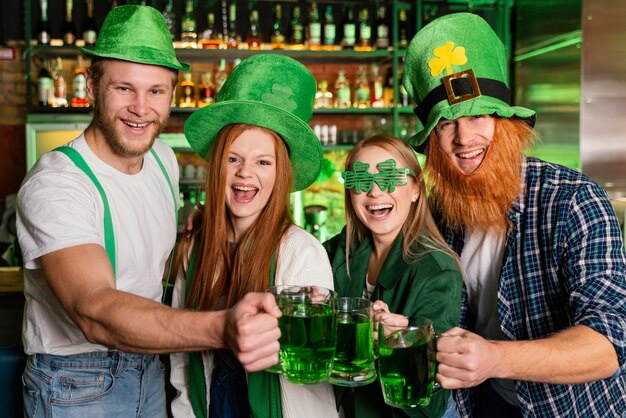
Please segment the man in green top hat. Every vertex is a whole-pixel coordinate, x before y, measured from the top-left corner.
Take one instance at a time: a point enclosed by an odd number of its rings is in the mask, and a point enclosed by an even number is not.
[[[192,312],[173,309],[161,304],[163,274],[176,238],[178,201],[178,168],[173,150],[156,138],[168,119],[178,71],[189,68],[177,60],[163,15],[151,7],[130,5],[114,8],[105,19],[95,49],[82,51],[92,58],[87,88],[94,105],[94,119],[84,133],[63,147],[42,156],[26,178],[18,195],[18,235],[25,263],[24,283],[26,304],[23,334],[24,348],[28,358],[23,378],[25,416],[102,417],[166,417],[163,368],[158,353],[230,348],[247,370],[261,370],[277,362],[279,328],[276,319],[280,314],[271,294],[249,294],[228,311]]]
[[[626,280],[626,257],[617,219],[605,192],[589,178],[577,171],[523,155],[534,139],[535,111],[511,105],[507,79],[508,64],[502,43],[486,21],[474,14],[460,13],[438,18],[419,31],[410,43],[406,57],[404,85],[417,105],[415,111],[424,128],[409,140],[415,149],[425,154],[430,203],[448,243],[460,256],[465,271],[461,325],[446,332],[438,341],[438,379],[444,388],[453,389],[460,416],[489,417],[621,416],[626,409]]]

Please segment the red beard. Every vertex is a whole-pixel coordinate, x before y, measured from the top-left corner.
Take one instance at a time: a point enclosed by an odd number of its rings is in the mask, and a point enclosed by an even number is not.
[[[507,213],[521,192],[521,165],[523,153],[534,141],[533,130],[523,121],[496,117],[494,136],[481,165],[473,174],[465,175],[454,166],[438,145],[434,131],[428,136],[429,145],[426,151],[427,158],[425,167],[431,210],[441,216],[445,226],[456,231],[462,231],[464,227],[490,229],[500,232],[506,231],[509,225]]]

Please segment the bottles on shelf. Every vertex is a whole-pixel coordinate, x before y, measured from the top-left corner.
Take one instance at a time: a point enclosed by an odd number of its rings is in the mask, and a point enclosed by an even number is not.
[[[66,84],[65,79],[63,76],[63,66],[61,57],[57,57],[56,64],[52,73],[53,89],[53,95],[51,103],[52,107],[68,107],[68,104],[66,92]]]
[[[213,76],[212,72],[208,71],[202,74],[200,83],[198,85],[198,102],[197,100],[198,107],[204,107],[214,103],[216,93],[215,88],[215,84],[213,81]]]
[[[382,108],[387,106],[384,99],[384,80],[380,72],[379,67],[376,63],[371,66],[370,91],[370,103],[371,107],[376,108]]]
[[[376,47],[380,49],[385,49],[390,46],[389,33],[389,26],[387,20],[386,6],[384,4],[380,4],[377,8],[376,17]]]
[[[366,70],[365,66],[360,66],[356,83],[354,97],[354,107],[361,108],[369,108],[371,104],[370,92],[370,88]]]
[[[309,49],[314,50],[319,50],[321,47],[321,35],[322,27],[316,2],[311,2],[308,15],[308,22],[306,34],[306,44]]]
[[[344,13],[343,34],[342,45],[343,49],[354,49],[356,42],[356,23],[354,17],[354,10],[352,5],[344,5]]]
[[[72,92],[71,107],[81,107],[79,108],[89,107],[89,104],[87,94],[87,76],[85,68],[83,66],[82,56],[78,54],[75,68],[74,73],[72,80]]]
[[[328,84],[327,80],[321,80],[318,84],[318,90],[316,93],[314,101],[314,108],[333,108],[333,95],[328,89]]]
[[[362,8],[359,12],[359,38],[356,45],[355,45],[354,49],[358,51],[372,51],[372,29],[371,25],[369,21],[369,10],[366,8]]]
[[[350,85],[345,76],[345,72],[342,68],[339,72],[338,77],[335,83],[335,95],[334,108],[350,108],[352,104],[351,97],[351,90]]]
[[[280,4],[276,4],[274,7],[273,18],[272,33],[271,31],[270,42],[273,49],[284,49],[285,47],[286,38],[283,30],[282,21],[282,9]]]
[[[250,50],[257,50],[261,49],[261,45],[263,41],[262,36],[259,29],[259,15],[257,9],[252,9],[250,13],[249,31],[246,37],[246,42]]]
[[[290,41],[292,49],[304,49],[304,38],[305,34],[304,25],[302,22],[301,9],[299,5],[295,5],[292,10],[292,18],[290,24]]]
[[[86,0],[86,13],[82,28],[82,35],[84,42],[85,46],[94,46],[96,42],[97,38],[97,32],[95,20],[93,14],[93,0]]]
[[[47,4],[47,0],[40,0],[41,20],[40,18],[39,26],[37,30],[37,40],[39,45],[49,45],[51,40],[50,28],[48,23]]]
[[[215,95],[217,96],[228,76],[228,74],[226,71],[226,61],[225,59],[221,59],[219,63],[219,66],[215,74]]]
[[[406,10],[402,9],[399,11],[398,32],[399,36],[398,43],[398,47],[404,49],[408,47],[409,37],[408,32],[408,28],[407,15]]]
[[[171,35],[173,41],[177,39],[176,30],[176,15],[173,9],[173,0],[168,0],[164,10],[162,14],[165,20]]]
[[[197,48],[197,41],[196,22],[194,16],[194,0],[186,0],[185,14],[184,15],[181,22],[181,48]]]
[[[180,85],[180,91],[178,103],[178,107],[185,108],[193,107],[197,107],[196,94],[196,84],[192,81],[192,72],[184,72],[183,75],[183,79]]]
[[[323,41],[324,49],[334,49],[336,38],[336,27],[333,16],[333,10],[332,5],[327,5],[325,10],[324,31],[324,39]]]
[[[203,31],[202,36],[200,40],[200,44],[203,49],[218,49],[222,43],[221,35],[219,34],[215,24],[215,17],[214,13],[207,13],[207,28]]]
[[[236,3],[232,2],[228,8],[228,28],[226,40],[226,47],[229,49],[237,49],[241,42],[241,38],[237,31],[236,23],[237,15],[237,8]]]
[[[63,41],[64,45],[74,45],[76,41],[76,29],[74,23],[72,12],[73,8],[73,0],[66,0],[66,9],[65,20],[63,28]]]
[[[270,2],[271,8],[257,8],[256,1],[250,0],[249,16],[243,16],[239,6],[243,0],[210,0],[198,7],[199,0],[161,0],[163,7],[162,12],[176,48],[231,49],[284,49],[299,50],[303,49],[333,51],[342,49],[361,51],[371,51],[375,49],[386,49],[391,47],[389,4],[381,0],[374,0],[376,7],[361,5],[357,2],[347,1],[341,6],[334,3],[320,5],[318,1],[296,2]],[[83,16],[74,22],[72,12],[75,0],[65,0],[66,13],[60,39],[51,40],[51,31],[48,19],[48,5],[50,0],[38,0],[41,10],[41,18],[34,30],[39,44],[93,46],[98,36],[94,16],[94,0],[79,0],[85,4],[79,11]],[[406,48],[409,38],[406,7],[399,10],[399,47]],[[176,4],[184,5],[182,19],[175,11]],[[283,14],[288,14],[290,18],[283,20]],[[136,5],[140,0],[128,0]],[[242,27],[241,18],[248,24]],[[157,4],[145,0],[143,4]],[[203,12],[202,18],[196,15]],[[80,31],[77,36],[77,27]]]
[[[53,82],[51,74],[49,69],[50,67],[50,60],[43,60],[40,70],[37,77],[37,102],[38,106],[43,107],[47,107],[52,106],[52,100],[54,92]]]

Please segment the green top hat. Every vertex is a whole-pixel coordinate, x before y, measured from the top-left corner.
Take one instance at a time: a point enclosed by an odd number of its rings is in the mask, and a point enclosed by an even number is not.
[[[154,8],[147,6],[131,5],[117,6],[109,12],[104,21],[93,50],[82,47],[81,51],[84,55],[115,59],[150,65],[156,65],[184,71],[189,70],[189,65],[179,62],[176,57],[170,33],[164,18],[160,12]]]
[[[412,40],[407,50],[403,81],[405,89],[417,105],[415,112],[425,128],[409,139],[409,143],[422,153],[425,147],[425,140],[441,118],[454,119],[464,116],[491,115],[495,114],[507,118],[516,117],[525,119],[532,126],[535,120],[535,112],[529,109],[510,105],[510,92],[507,83],[507,61],[503,44],[487,22],[477,15],[469,13],[458,13],[446,15],[434,20],[419,31]]]
[[[323,158],[322,148],[319,140],[308,124],[312,117],[313,103],[317,88],[315,79],[309,70],[302,64],[292,58],[275,54],[258,54],[243,60],[231,73],[217,95],[215,103],[194,112],[187,120],[184,127],[184,133],[191,147],[202,157],[207,159],[214,141],[222,128],[229,124],[240,123],[258,126],[277,132],[287,145],[294,176],[294,190],[302,190],[314,182],[320,171]]]

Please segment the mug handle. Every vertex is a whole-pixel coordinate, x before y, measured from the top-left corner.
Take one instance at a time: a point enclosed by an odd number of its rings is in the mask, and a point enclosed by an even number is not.
[[[436,380],[436,376],[434,376],[434,383],[432,391],[432,395],[442,390],[443,388],[440,383]],[[437,333],[435,333],[435,343],[441,336],[441,334]],[[436,375],[436,370],[435,373]]]

